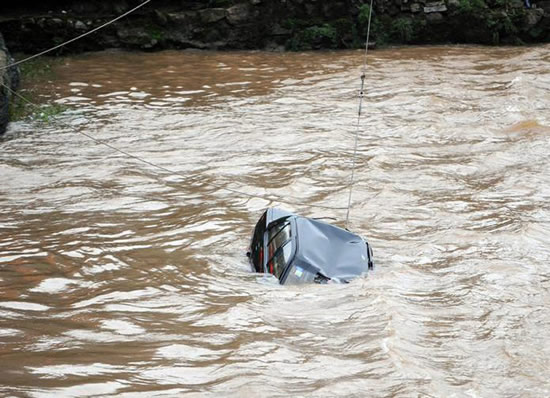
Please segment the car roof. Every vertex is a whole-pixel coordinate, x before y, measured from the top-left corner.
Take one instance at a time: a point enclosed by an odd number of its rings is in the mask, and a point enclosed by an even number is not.
[[[296,250],[292,261],[293,265],[301,267],[314,273],[319,273],[331,279],[349,280],[366,272],[369,267],[369,254],[365,240],[358,235],[344,229],[328,223],[314,219],[296,215],[281,209],[271,208],[268,212],[268,219],[266,220],[268,225],[282,218],[291,218],[294,222]]]
[[[348,280],[360,275],[368,270],[369,260],[367,245],[361,237],[342,228],[317,220],[300,217],[296,217],[297,241],[297,249],[293,263],[297,266],[305,267],[309,265],[316,267],[321,274],[332,279]]]

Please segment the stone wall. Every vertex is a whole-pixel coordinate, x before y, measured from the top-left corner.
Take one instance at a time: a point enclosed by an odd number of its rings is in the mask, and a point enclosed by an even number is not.
[[[158,50],[168,48],[302,50],[325,48],[353,48],[362,46],[365,36],[369,1],[359,0],[211,0],[198,1],[176,0],[155,0],[128,17],[61,50],[63,53],[116,47],[146,50]],[[515,44],[550,41],[550,0],[374,0],[372,38],[379,44],[473,43],[488,44]],[[83,33],[138,4],[137,0],[85,1],[41,1],[20,0],[17,4],[8,3],[7,8],[0,18],[0,26],[12,51],[31,53],[47,48]]]
[[[19,73],[16,67],[5,69],[3,69],[13,61],[5,45],[4,38],[0,32],[0,82],[3,84],[0,84],[0,136],[5,132],[9,119],[9,108],[12,95],[9,89],[4,86],[9,86],[12,90],[16,90],[19,82]]]

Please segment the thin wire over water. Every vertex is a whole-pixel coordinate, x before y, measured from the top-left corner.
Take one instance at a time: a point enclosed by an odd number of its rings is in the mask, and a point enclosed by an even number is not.
[[[289,205],[293,205],[334,210],[348,210],[349,215],[349,207],[343,207],[327,206],[310,203],[304,201],[300,202],[300,199],[292,196],[287,196],[283,199],[279,198],[252,194],[210,181],[207,183],[212,186],[231,193],[251,199],[259,199],[267,201],[269,203],[281,203]],[[134,155],[129,152],[116,147],[104,141],[96,139],[91,135],[77,129],[70,125],[65,123],[60,119],[54,116],[50,117],[56,122],[82,135],[100,145],[103,145],[129,158],[150,166],[166,173],[170,176],[180,176],[186,178],[188,177],[162,166],[151,162],[141,157]],[[3,83],[0,84],[13,95],[17,97],[27,104],[33,107],[37,112],[41,112],[40,106],[32,102]]]

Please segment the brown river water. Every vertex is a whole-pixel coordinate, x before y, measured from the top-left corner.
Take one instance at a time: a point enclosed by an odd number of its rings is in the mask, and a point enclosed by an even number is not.
[[[285,53],[235,52],[94,53],[64,58],[55,66],[53,79],[42,87],[40,101],[64,104],[69,109],[48,122],[15,122],[0,144],[0,396],[26,397],[550,397],[550,45],[524,48],[430,47],[378,50],[370,53],[364,110],[359,129],[357,166],[349,228],[367,238],[374,248],[376,271],[347,285],[283,287],[249,269],[245,253],[253,226],[264,208],[273,205],[343,225],[353,152],[362,52]],[[149,165],[92,140],[82,133],[148,161]],[[243,196],[226,188],[257,196]]]

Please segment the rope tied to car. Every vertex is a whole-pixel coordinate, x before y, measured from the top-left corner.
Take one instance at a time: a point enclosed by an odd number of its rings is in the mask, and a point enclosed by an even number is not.
[[[352,163],[349,187],[349,191],[345,225],[346,229],[348,228],[349,218],[351,207],[352,196],[355,174],[359,132],[363,101],[364,97],[364,86],[366,77],[367,61],[369,42],[372,12],[373,4],[373,0],[370,0],[367,29],[364,60],[362,69],[362,73],[360,77],[361,83],[359,94],[359,99],[358,112],[355,135],[354,150],[352,158]]]

